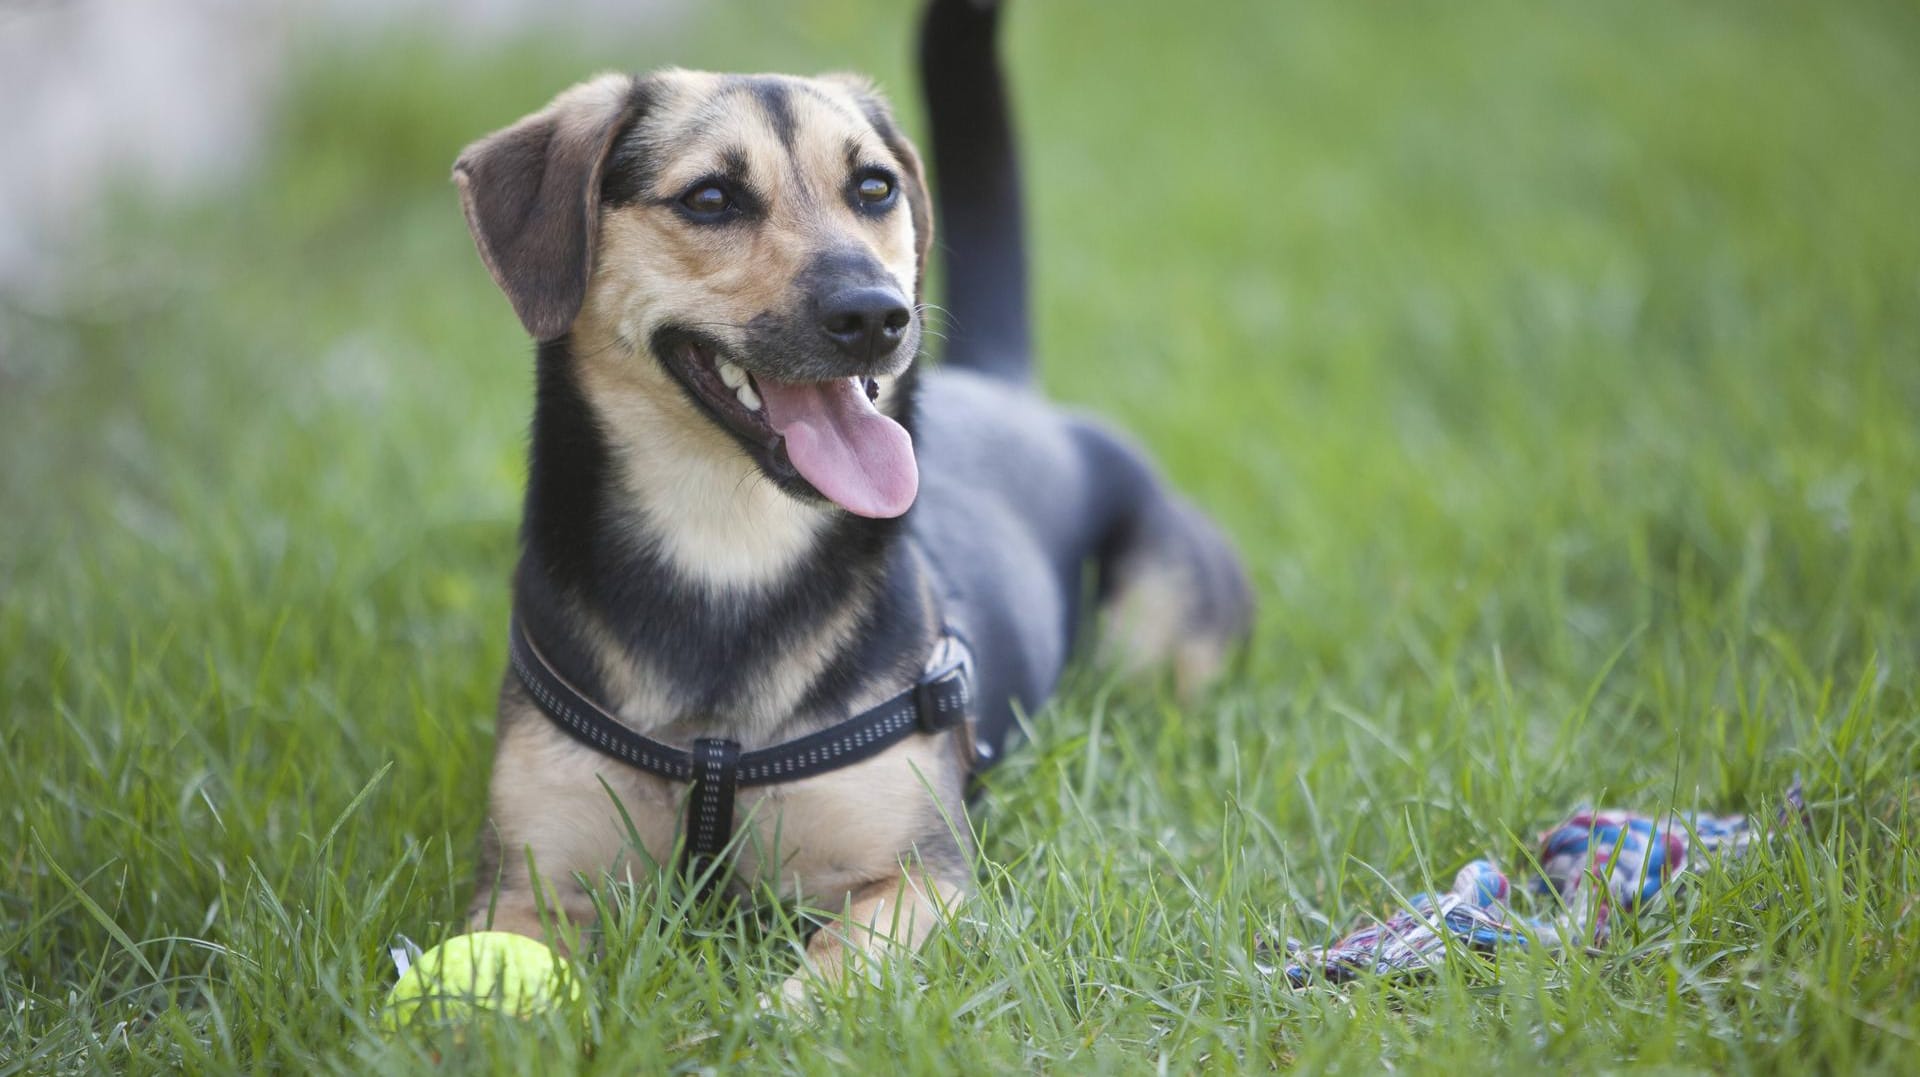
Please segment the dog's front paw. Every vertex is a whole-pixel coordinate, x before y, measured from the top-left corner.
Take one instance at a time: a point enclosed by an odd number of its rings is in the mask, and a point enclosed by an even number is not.
[[[811,1006],[815,998],[816,988],[813,975],[809,971],[803,970],[787,978],[780,987],[774,1005],[787,1012],[802,1012]]]
[[[777,990],[771,993],[763,992],[757,996],[757,1011],[762,1018],[770,1020],[801,1016],[808,1014],[816,1003],[818,988],[817,978],[809,969],[802,969],[786,979]]]

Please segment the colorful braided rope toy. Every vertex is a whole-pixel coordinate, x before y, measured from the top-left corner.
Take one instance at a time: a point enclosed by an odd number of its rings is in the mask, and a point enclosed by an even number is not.
[[[1385,975],[1435,969],[1444,964],[1450,951],[1490,952],[1502,946],[1538,946],[1551,951],[1602,944],[1615,917],[1645,912],[1684,875],[1712,860],[1739,857],[1767,831],[1750,817],[1678,812],[1656,817],[1622,811],[1583,809],[1542,835],[1535,890],[1559,906],[1553,916],[1529,917],[1510,908],[1511,880],[1491,860],[1474,860],[1460,870],[1448,892],[1416,894],[1401,911],[1363,926],[1329,945],[1309,947],[1289,939],[1285,975],[1297,987],[1321,978],[1337,983],[1368,974]],[[1778,822],[1805,821],[1806,809],[1798,781],[1788,791]]]

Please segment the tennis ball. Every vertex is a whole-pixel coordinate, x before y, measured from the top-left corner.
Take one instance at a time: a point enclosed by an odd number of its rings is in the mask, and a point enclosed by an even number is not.
[[[526,1018],[580,999],[580,980],[565,958],[538,940],[511,932],[487,931],[456,936],[425,952],[396,983],[388,996],[381,1023],[391,1031],[410,1025],[424,1014],[431,1021],[467,1020],[483,1010]]]

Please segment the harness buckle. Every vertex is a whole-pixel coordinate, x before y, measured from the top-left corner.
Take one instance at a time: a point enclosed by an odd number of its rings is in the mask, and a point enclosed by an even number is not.
[[[964,663],[957,660],[945,669],[919,682],[914,688],[914,700],[916,723],[921,732],[931,734],[942,732],[955,726],[966,718],[970,700]]]

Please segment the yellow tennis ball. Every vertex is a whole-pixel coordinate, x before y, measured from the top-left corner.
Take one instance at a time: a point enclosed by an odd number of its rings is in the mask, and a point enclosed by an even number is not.
[[[564,957],[538,940],[511,932],[487,931],[456,936],[423,953],[389,992],[381,1023],[390,1031],[407,1026],[424,1015],[429,1021],[463,1021],[484,1010],[525,1018],[580,999],[581,989],[578,976]]]

